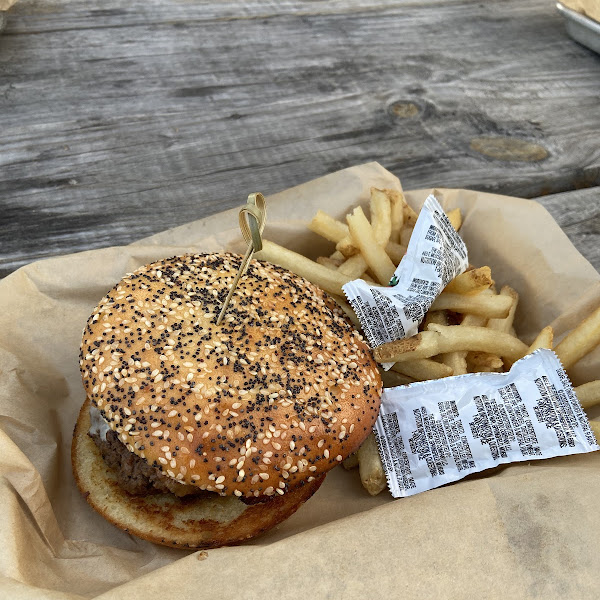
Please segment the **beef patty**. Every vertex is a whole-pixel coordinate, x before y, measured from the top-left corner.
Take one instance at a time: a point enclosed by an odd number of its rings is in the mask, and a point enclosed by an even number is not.
[[[145,460],[130,452],[119,439],[117,433],[109,429],[106,435],[106,440],[102,439],[99,433],[87,433],[98,447],[105,462],[117,475],[119,487],[130,494],[139,496],[162,493],[172,493],[178,497],[203,495],[207,497],[213,496],[213,492],[209,492],[192,485],[180,483],[162,474],[158,468],[148,464]],[[245,504],[250,505],[269,502],[273,497],[263,495],[258,497],[238,498]]]
[[[121,488],[132,495],[145,495],[169,492],[177,496],[200,495],[211,493],[202,490],[198,487],[190,485],[182,484],[166,476],[162,475],[159,469],[149,464],[143,459],[129,451],[114,431],[109,430],[104,441],[98,433],[88,433],[98,447],[104,460],[110,468],[118,474],[118,482]]]

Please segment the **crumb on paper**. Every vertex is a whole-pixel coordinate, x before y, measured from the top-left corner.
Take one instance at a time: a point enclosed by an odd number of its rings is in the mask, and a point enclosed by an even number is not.
[[[208,552],[204,550],[200,551],[199,551],[197,555],[197,560],[202,561],[208,558]]]

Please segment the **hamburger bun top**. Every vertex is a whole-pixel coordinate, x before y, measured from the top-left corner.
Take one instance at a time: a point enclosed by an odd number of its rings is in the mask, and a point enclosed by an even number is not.
[[[370,432],[378,413],[382,383],[370,350],[336,303],[315,285],[279,267],[253,259],[235,291],[221,325],[214,323],[242,259],[238,255],[214,253],[181,256],[152,263],[123,278],[103,299],[87,322],[81,348],[80,365],[87,395],[128,449],[173,479],[224,495],[255,496],[281,494],[328,471],[357,449]]]

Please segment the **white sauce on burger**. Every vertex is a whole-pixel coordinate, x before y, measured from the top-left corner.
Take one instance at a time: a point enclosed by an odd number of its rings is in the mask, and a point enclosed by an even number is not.
[[[112,430],[109,425],[102,415],[99,409],[92,405],[90,408],[90,426],[89,433],[92,435],[98,434],[102,440],[106,441],[108,431]]]

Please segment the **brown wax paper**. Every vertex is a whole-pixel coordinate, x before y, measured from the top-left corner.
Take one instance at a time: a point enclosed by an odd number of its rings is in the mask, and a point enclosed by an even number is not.
[[[12,5],[16,3],[17,0],[0,0],[0,11],[7,11]]]
[[[559,0],[563,5],[570,9],[589,17],[594,20],[600,22],[600,0]]]
[[[284,524],[243,546],[209,550],[207,555],[163,548],[127,535],[96,514],[80,495],[72,478],[69,453],[73,426],[84,397],[77,363],[81,331],[96,302],[126,273],[152,260],[188,251],[243,250],[236,209],[168,231],[128,246],[93,251],[32,263],[0,281],[0,531],[0,598],[78,600],[84,598],[120,599],[177,598],[326,598],[363,599],[377,596],[415,598],[598,598],[600,591],[600,517],[597,506],[600,495],[600,453],[515,464],[409,498],[395,500],[386,492],[372,498],[362,489],[356,471],[333,470],[315,496]],[[560,336],[600,303],[600,275],[579,254],[546,211],[535,202],[462,190],[437,190],[438,197],[446,208],[461,207],[464,217],[463,234],[473,265],[489,264],[499,285],[510,283],[522,294],[515,328],[528,341],[546,324],[554,324]],[[399,180],[374,162],[335,173],[268,198],[267,238],[315,257],[332,246],[307,230],[305,224],[319,207],[340,218],[357,203],[367,204],[370,186],[400,188]],[[600,348],[570,371],[576,384],[599,377]],[[410,203],[418,209],[430,190],[406,193]]]

